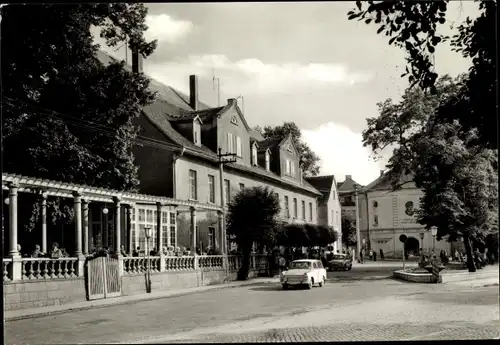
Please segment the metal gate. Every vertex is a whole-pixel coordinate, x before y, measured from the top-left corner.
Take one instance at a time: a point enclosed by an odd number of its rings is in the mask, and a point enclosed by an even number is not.
[[[92,300],[104,298],[119,297],[121,294],[121,281],[119,273],[119,260],[114,258],[102,257],[97,257],[89,261],[87,265],[87,287],[89,300]]]

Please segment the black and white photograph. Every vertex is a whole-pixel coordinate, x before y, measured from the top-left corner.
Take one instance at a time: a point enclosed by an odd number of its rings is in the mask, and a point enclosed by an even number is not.
[[[500,340],[498,178],[498,2],[493,0],[248,2],[99,2],[7,3],[0,5],[2,233],[4,344],[11,345],[48,344],[141,344],[481,340]]]

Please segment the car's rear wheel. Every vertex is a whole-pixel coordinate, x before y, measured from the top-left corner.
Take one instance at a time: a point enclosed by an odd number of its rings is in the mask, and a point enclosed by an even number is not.
[[[348,270],[350,271],[352,269],[352,265],[350,266],[349,266]]]
[[[282,286],[283,290],[288,290],[289,287],[288,284],[283,284]]]

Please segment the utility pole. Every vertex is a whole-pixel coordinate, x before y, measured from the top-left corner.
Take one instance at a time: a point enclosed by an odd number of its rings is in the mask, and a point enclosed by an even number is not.
[[[237,162],[235,153],[228,153],[222,154],[222,150],[220,147],[218,150],[219,165],[220,181],[220,194],[222,214],[221,235],[220,233],[221,239],[220,238],[221,246],[221,251],[223,255],[227,258],[228,251],[227,250],[227,239],[225,223],[225,212],[226,208],[225,204],[224,181],[224,164]]]

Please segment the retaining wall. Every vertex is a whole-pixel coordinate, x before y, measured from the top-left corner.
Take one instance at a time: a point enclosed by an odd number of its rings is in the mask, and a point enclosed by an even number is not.
[[[51,306],[77,302],[81,302],[86,300],[86,296],[84,278],[79,276],[79,278],[42,280],[29,281],[25,280],[9,282],[4,282],[3,286],[4,308],[5,311]]]

